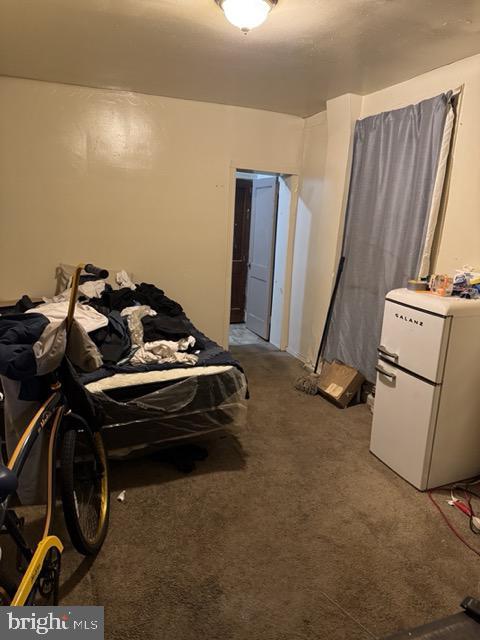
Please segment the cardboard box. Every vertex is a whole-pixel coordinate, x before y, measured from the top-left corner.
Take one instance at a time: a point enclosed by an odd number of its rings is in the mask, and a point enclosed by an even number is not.
[[[354,368],[337,361],[330,363],[324,363],[318,382],[318,389],[320,394],[342,408],[347,407],[360,389],[365,379],[363,375]]]

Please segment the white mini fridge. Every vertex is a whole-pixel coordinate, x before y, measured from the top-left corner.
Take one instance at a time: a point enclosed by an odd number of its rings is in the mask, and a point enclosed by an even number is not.
[[[466,300],[455,297],[442,297],[429,293],[398,289],[387,293],[377,365],[377,380],[370,451],[398,474],[421,491],[480,475],[480,300]]]

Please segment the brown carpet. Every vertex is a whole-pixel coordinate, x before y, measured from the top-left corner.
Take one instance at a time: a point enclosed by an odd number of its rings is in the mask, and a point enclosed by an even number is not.
[[[453,537],[427,499],[377,461],[368,451],[371,416],[364,405],[341,411],[318,397],[305,396],[291,387],[301,368],[294,358],[261,345],[237,347],[235,352],[246,368],[251,390],[247,428],[234,439],[226,436],[209,444],[209,457],[190,475],[183,475],[167,465],[146,459],[113,465],[113,497],[126,488],[125,504],[112,499],[111,529],[104,547],[94,564],[82,561],[68,545],[64,557],[63,602],[73,604],[103,604],[106,612],[107,639],[224,640],[365,640],[455,612],[465,594],[478,595],[479,577],[477,559]]]

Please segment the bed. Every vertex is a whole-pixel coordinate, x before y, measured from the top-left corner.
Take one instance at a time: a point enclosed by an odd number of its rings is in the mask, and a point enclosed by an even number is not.
[[[181,362],[132,363],[128,358],[117,361],[109,356],[100,366],[88,371],[77,370],[78,378],[92,401],[101,420],[102,432],[110,457],[123,458],[157,448],[191,442],[225,429],[235,432],[244,424],[246,414],[247,382],[240,364],[225,350],[198,330],[185,314],[180,304],[166,296],[163,291],[152,285],[143,283],[134,285],[126,272],[121,270],[122,277],[120,286],[110,275],[104,291],[90,298],[84,296],[82,302],[109,318],[109,328],[113,312],[118,315],[131,304],[140,305],[151,304],[155,309],[155,317],[142,320],[146,336],[149,331],[149,338],[178,339],[182,334],[195,338],[194,356],[195,364]],[[68,289],[68,266],[60,265],[57,271],[59,302],[63,289]],[[111,354],[98,337],[98,332],[89,333],[102,355]],[[36,302],[33,311],[42,313],[42,307]]]
[[[208,366],[122,374],[122,373],[87,384],[86,388],[101,407],[103,415],[103,435],[110,457],[119,458],[130,456],[140,451],[195,440],[227,428],[234,432],[244,423],[246,411],[245,399],[247,390],[245,375],[234,365]]]

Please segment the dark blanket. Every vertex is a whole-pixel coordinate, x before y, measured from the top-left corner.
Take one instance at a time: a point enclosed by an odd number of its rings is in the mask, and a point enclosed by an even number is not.
[[[196,366],[230,365],[236,367],[243,372],[239,363],[225,350],[198,330],[188,318],[180,305],[166,296],[163,291],[150,284],[142,283],[134,290],[126,288],[115,291],[105,291],[101,298],[89,300],[89,305],[108,316],[114,312],[118,312],[126,307],[138,304],[148,305],[156,311],[158,315],[151,317],[145,317],[142,321],[144,329],[144,342],[149,342],[163,339],[176,341],[190,335],[195,338],[196,343],[192,350],[199,357]],[[188,367],[183,363],[146,364],[133,366],[127,363],[120,365],[114,362],[105,362],[104,366],[92,373],[79,373],[82,384],[87,384],[118,373],[132,373],[156,370],[164,370]]]
[[[114,364],[120,361],[129,354],[131,347],[131,341],[127,323],[125,319],[121,317],[120,312],[115,309],[108,314],[108,325],[93,332],[89,335],[100,351],[104,364]]]
[[[148,305],[158,313],[162,313],[173,317],[182,314],[183,310],[180,304],[167,297],[163,291],[152,284],[145,283],[141,283],[133,290],[127,287],[115,290],[108,286],[99,298],[93,298],[89,300],[89,305],[108,316],[111,311],[120,311],[127,307],[137,305]]]
[[[159,339],[163,339],[175,341],[185,338],[191,335],[191,331],[195,329],[184,313],[174,317],[158,312],[156,316],[147,316],[142,319],[144,334],[144,342],[151,342]],[[194,350],[204,349],[203,341],[198,340]]]
[[[120,316],[120,311],[126,307],[141,304],[148,305],[157,312],[156,316],[142,319],[145,342],[165,339],[175,341],[191,335],[195,338],[196,343],[191,352],[196,353],[198,360],[195,366],[213,366],[217,365],[234,366],[243,372],[241,365],[225,350],[198,330],[185,314],[180,304],[167,297],[164,292],[151,284],[142,283],[133,290],[126,288],[114,291],[109,286],[100,298],[89,299],[88,304],[109,317],[108,327],[97,330],[90,335],[101,352],[104,362],[102,367],[91,373],[78,372],[79,381],[84,385],[118,373],[131,373],[155,370],[163,370],[189,367],[184,363],[172,363],[140,365],[117,364],[130,350],[130,340],[125,319]],[[42,314],[21,314],[15,315],[2,315],[0,325],[0,374],[17,380],[36,379],[36,364],[33,352],[33,345],[42,333],[48,321]]]
[[[243,372],[242,368],[238,361],[229,353],[216,343],[205,336],[192,325],[192,328],[189,334],[204,345],[204,349],[198,354],[198,363],[194,366],[204,366],[227,365],[234,366]],[[91,373],[81,373],[80,378],[83,384],[87,384],[118,373],[132,373],[156,370],[164,370],[189,367],[183,363],[166,363],[162,364],[151,364],[137,365],[133,366],[128,364],[122,365],[113,364],[105,365],[99,369]]]

